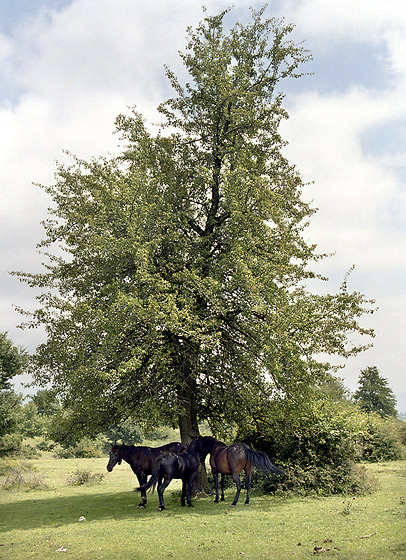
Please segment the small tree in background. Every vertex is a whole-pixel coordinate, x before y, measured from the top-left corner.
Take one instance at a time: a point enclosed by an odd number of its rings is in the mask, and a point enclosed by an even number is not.
[[[382,417],[392,416],[396,416],[396,399],[392,390],[389,386],[387,379],[380,376],[377,367],[373,366],[362,370],[359,379],[359,387],[353,397],[354,401],[358,403],[361,408],[367,412],[374,412],[378,414]]]
[[[10,379],[13,377],[22,373],[27,361],[27,353],[22,349],[15,346],[9,338],[6,331],[0,334],[0,391],[10,389]]]
[[[22,418],[22,406],[21,397],[12,391],[10,381],[15,375],[21,374],[28,358],[25,351],[15,346],[9,338],[6,332],[0,334],[0,455],[9,453],[17,450],[21,447],[22,436],[19,430]]]

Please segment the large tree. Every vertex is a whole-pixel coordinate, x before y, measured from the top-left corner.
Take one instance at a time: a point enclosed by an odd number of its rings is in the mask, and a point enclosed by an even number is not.
[[[232,422],[240,423],[257,409],[257,404],[276,392],[300,398],[326,374],[330,364],[316,360],[321,353],[349,356],[362,350],[365,346],[350,344],[350,333],[372,334],[357,322],[371,306],[361,293],[349,293],[345,280],[338,294],[314,295],[305,287],[314,276],[309,264],[321,258],[302,236],[313,210],[300,198],[304,184],[297,170],[282,156],[283,141],[278,131],[281,120],[286,117],[280,85],[283,79],[300,77],[299,66],[309,58],[308,52],[288,39],[292,26],[265,17],[263,10],[253,13],[249,25],[235,24],[227,34],[222,27],[228,11],[213,17],[206,16],[196,30],[189,29],[187,48],[181,56],[191,81],[182,86],[169,68],[166,72],[176,95],[158,107],[165,121],[158,133],[149,132],[138,112],[118,116],[117,127],[126,145],[118,158],[83,161],[75,157],[71,166],[59,166],[56,184],[45,188],[55,201],[42,246],[51,257],[43,274],[20,274],[21,279],[43,290],[39,308],[33,315],[31,325],[45,325],[48,340],[37,349],[33,370],[38,384],[51,384],[70,409],[69,419],[89,431],[98,431],[130,416],[150,424],[164,419],[179,426],[183,441],[198,432],[198,421],[207,418],[214,429]],[[66,253],[56,254],[52,248],[56,243]]]
[[[358,403],[362,409],[368,412],[374,412],[378,414],[382,417],[392,416],[396,416],[396,398],[386,379],[381,376],[376,366],[370,366],[361,371],[358,382],[358,388],[353,397],[354,401]]]

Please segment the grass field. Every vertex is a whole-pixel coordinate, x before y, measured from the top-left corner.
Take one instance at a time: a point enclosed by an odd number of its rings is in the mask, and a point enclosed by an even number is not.
[[[156,493],[150,496],[146,510],[138,510],[139,495],[133,491],[137,481],[126,463],[116,467],[110,475],[106,471],[107,459],[72,459],[58,460],[46,456],[33,462],[39,475],[43,473],[50,490],[0,491],[0,558],[5,560],[54,559],[60,556],[74,559],[105,560],[193,559],[228,560],[240,558],[255,560],[266,559],[302,559],[319,556],[345,560],[380,559],[406,559],[406,462],[369,465],[368,469],[378,478],[380,488],[374,494],[362,497],[288,498],[252,495],[251,503],[247,508],[242,501],[234,508],[229,508],[235,490],[228,489],[225,503],[214,504],[211,497],[195,499],[193,509],[181,507],[178,501],[179,482],[172,482],[165,494],[167,511],[157,512],[158,497]],[[93,472],[106,474],[102,482],[93,486],[70,487],[65,480],[77,468],[91,468]]]

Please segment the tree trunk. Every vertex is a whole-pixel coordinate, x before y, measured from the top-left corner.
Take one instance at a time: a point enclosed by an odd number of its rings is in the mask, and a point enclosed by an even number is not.
[[[179,414],[179,426],[181,439],[182,443],[188,445],[191,441],[191,436],[198,436],[200,435],[197,417],[197,409],[195,401],[195,392],[190,385],[190,382],[184,387],[182,388],[180,396],[181,408],[180,406],[181,412]],[[200,464],[198,472],[194,482],[193,493],[195,495],[201,492],[210,493],[212,490],[208,482],[206,469],[204,464]]]

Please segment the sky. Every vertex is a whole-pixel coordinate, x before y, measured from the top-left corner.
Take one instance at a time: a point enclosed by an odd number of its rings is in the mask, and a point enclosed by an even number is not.
[[[282,136],[289,142],[284,152],[308,184],[302,197],[318,209],[304,235],[318,246],[318,251],[335,254],[317,264],[317,271],[330,278],[324,286],[315,285],[313,290],[337,292],[348,271],[354,266],[347,287],[376,300],[377,312],[364,318],[362,325],[375,328],[374,347],[345,363],[339,374],[350,391],[356,390],[361,369],[375,365],[396,395],[399,412],[406,412],[406,319],[406,3],[402,0],[270,0],[266,14],[296,25],[291,38],[304,44],[314,58],[302,68],[308,75],[282,85],[289,119],[281,125]],[[233,3],[220,0],[45,0],[0,0],[0,332],[7,331],[14,344],[33,352],[45,336],[43,331],[17,328],[23,319],[14,306],[32,310],[36,307],[35,291],[11,276],[10,271],[40,272],[42,259],[35,245],[45,237],[41,223],[46,217],[50,200],[36,184],[53,184],[56,162],[68,161],[67,150],[84,159],[118,153],[118,138],[113,134],[115,117],[134,104],[150,123],[157,122],[156,105],[173,95],[163,69],[166,63],[182,80],[186,78],[178,53],[185,48],[187,26],[196,26],[203,16],[202,3],[212,15]],[[249,6],[259,9],[264,2],[236,0],[227,22],[250,20]],[[21,390],[26,377],[16,379],[16,390]]]

